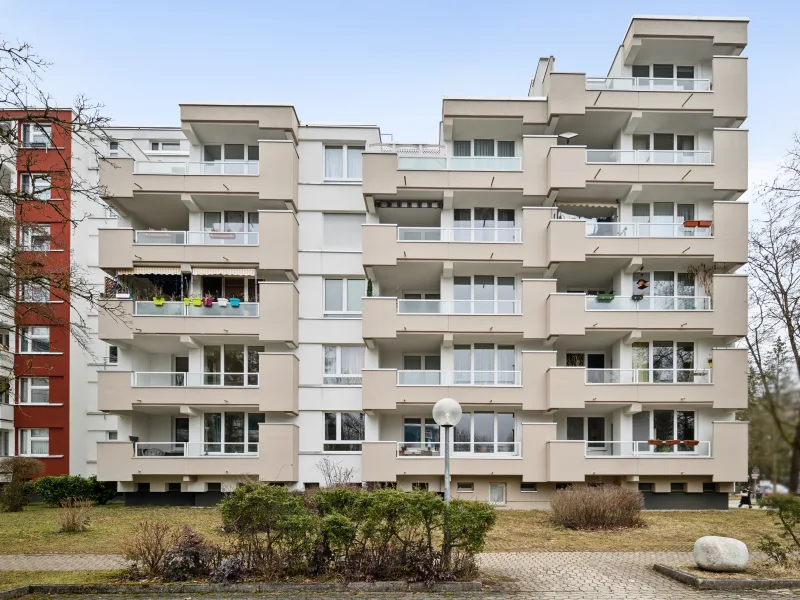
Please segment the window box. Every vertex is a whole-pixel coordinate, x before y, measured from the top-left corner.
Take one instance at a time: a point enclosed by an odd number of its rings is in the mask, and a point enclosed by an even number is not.
[[[241,302],[239,298],[231,298],[228,300],[230,307],[234,308],[238,308],[240,306],[240,302]]]
[[[598,294],[596,297],[597,302],[609,303],[613,301],[616,295],[612,294]]]
[[[683,223],[683,227],[688,228],[694,228],[699,226],[700,221],[696,220],[685,220]]]
[[[709,220],[702,220],[698,221],[698,227],[705,228],[711,227],[713,223],[713,221]]]
[[[688,447],[695,447],[699,445],[699,440],[684,440],[682,444]]]

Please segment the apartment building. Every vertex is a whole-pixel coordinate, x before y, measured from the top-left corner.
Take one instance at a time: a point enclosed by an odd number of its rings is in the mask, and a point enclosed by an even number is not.
[[[2,113],[4,125],[17,141],[4,147],[2,185],[28,193],[32,200],[5,207],[13,211],[1,243],[14,251],[17,269],[34,269],[43,265],[47,271],[68,278],[73,287],[79,287],[78,294],[63,285],[51,286],[23,282],[3,297],[17,300],[2,308],[1,348],[2,368],[11,383],[0,394],[0,454],[32,456],[44,462],[46,475],[93,474],[96,442],[110,437],[116,429],[115,418],[96,409],[96,392],[92,385],[94,369],[108,360],[108,347],[96,338],[96,316],[83,296],[88,291],[84,283],[102,290],[103,276],[96,268],[96,245],[90,241],[98,220],[111,225],[115,222],[106,205],[94,194],[100,170],[90,141],[72,131],[70,125],[76,114],[70,109],[56,109],[45,112],[7,110]],[[85,322],[88,342],[82,343],[74,333],[76,324]]]
[[[13,384],[14,370],[14,353],[15,345],[13,304],[10,299],[8,278],[3,278],[2,296],[0,300],[0,457],[12,455],[14,451],[14,407],[15,397]],[[1,121],[0,127],[0,193],[12,193],[16,188],[17,175],[16,162],[13,149],[10,144],[4,142],[9,139],[13,126],[10,121]],[[13,216],[10,212],[10,206],[0,211],[0,215],[5,221],[0,231],[0,254],[7,255],[11,250],[11,221]]]
[[[117,227],[99,230],[99,263],[108,275],[105,311],[100,317],[99,338],[118,348],[118,367],[98,373],[99,409],[119,416],[119,439],[98,444],[98,477],[118,482],[129,502],[206,503],[248,478],[303,489],[346,475],[359,483],[443,491],[443,440],[430,412],[438,398],[453,397],[465,408],[452,445],[453,497],[485,500],[511,508],[547,507],[551,492],[566,484],[616,484],[641,489],[650,508],[727,507],[727,494],[747,472],[747,423],[735,421],[735,411],[747,407],[747,354],[735,345],[747,331],[747,280],[738,271],[747,261],[747,204],[737,200],[747,187],[746,78],[746,19],[634,17],[605,78],[556,71],[553,57],[541,59],[525,98],[444,98],[438,144],[385,142],[376,127],[302,124],[291,106],[182,104],[180,128],[116,131],[115,156],[100,168],[110,204],[121,216]]]

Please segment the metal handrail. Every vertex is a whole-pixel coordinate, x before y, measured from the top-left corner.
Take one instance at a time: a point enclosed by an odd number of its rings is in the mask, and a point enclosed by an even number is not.
[[[203,388],[208,387],[259,387],[259,373],[235,373],[227,372],[223,373],[205,372],[150,372],[134,371],[132,375],[132,387],[164,387],[168,388],[179,387]]]

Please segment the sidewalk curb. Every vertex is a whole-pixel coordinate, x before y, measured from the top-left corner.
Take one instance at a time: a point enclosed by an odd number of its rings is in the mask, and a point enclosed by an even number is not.
[[[654,564],[653,569],[662,575],[699,590],[741,590],[764,589],[781,589],[800,588],[800,579],[704,579],[662,564]]]
[[[61,594],[117,594],[134,593],[187,594],[221,593],[240,592],[251,593],[274,592],[310,592],[333,591],[376,592],[425,592],[444,593],[473,592],[483,590],[483,584],[479,581],[434,583],[430,585],[420,582],[386,581],[381,582],[323,583],[292,584],[272,583],[242,584],[120,584],[116,585],[46,584],[36,584],[0,591],[0,600],[10,600],[32,594],[44,594],[48,595]]]

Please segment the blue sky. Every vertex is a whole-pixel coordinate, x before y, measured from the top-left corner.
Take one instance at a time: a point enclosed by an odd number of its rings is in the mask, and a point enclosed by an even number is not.
[[[725,15],[749,17],[749,96],[750,162],[754,177],[782,156],[800,122],[797,102],[800,83],[789,60],[797,40],[796,25],[800,19],[800,2],[683,1],[647,2],[570,0],[544,2],[415,0],[350,2],[161,0],[72,1],[64,12],[64,1],[39,0],[32,15],[31,0],[0,0],[0,35],[6,39],[27,41],[52,64],[44,83],[60,103],[67,104],[79,91],[106,105],[105,113],[120,125],[178,125],[178,102],[200,101],[293,103],[302,122],[356,122],[377,124],[397,141],[436,141],[443,96],[525,96],[539,56],[555,55],[557,70],[604,76],[633,14]]]

